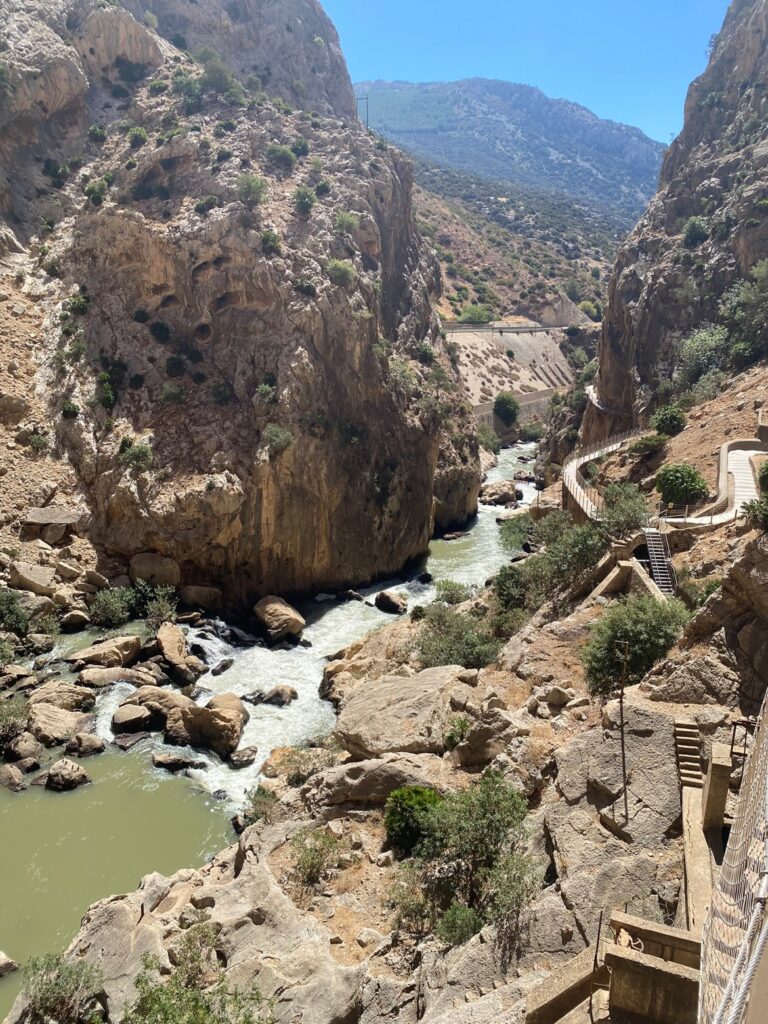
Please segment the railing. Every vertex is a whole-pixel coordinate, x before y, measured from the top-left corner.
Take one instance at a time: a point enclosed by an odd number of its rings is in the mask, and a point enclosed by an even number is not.
[[[589,483],[580,471],[580,467],[601,455],[609,454],[621,448],[626,442],[634,437],[642,436],[647,431],[637,428],[581,448],[570,454],[564,462],[562,477],[563,485],[573,499],[590,519],[598,519],[603,505],[603,499],[598,489]]]
[[[453,322],[442,320],[442,327],[446,332],[455,333],[498,333],[502,335],[511,333],[518,334],[526,334],[545,333],[566,329],[570,324],[547,326],[539,325],[533,326],[504,324],[500,325],[479,323],[475,324]]]

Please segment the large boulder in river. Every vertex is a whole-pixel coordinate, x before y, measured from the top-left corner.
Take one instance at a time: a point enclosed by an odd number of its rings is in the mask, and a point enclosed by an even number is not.
[[[68,742],[65,749],[67,753],[82,758],[94,756],[104,752],[105,748],[105,742],[98,736],[92,733],[78,733]]]
[[[16,762],[30,758],[39,759],[42,753],[42,747],[35,737],[29,731],[24,731],[17,736],[7,744],[4,750],[5,759],[11,762]]]
[[[47,773],[46,788],[58,792],[71,790],[90,782],[90,778],[84,768],[77,763],[66,757],[53,763]]]
[[[306,622],[299,612],[280,597],[272,596],[267,596],[257,603],[254,610],[256,616],[266,629],[270,640],[277,642],[290,636],[300,636],[306,626]]]
[[[426,669],[412,677],[388,676],[378,680],[371,686],[360,686],[352,695],[339,716],[335,733],[344,748],[359,758],[377,757],[390,752],[442,753],[446,750],[444,737],[452,716],[450,697],[454,690],[463,689],[469,695],[471,691],[461,683],[460,676],[466,671],[459,666]]]
[[[26,784],[22,771],[15,765],[10,764],[0,765],[0,787],[6,788],[11,792],[19,792],[26,788]]]
[[[142,733],[159,729],[157,721],[153,719],[153,714],[148,708],[137,705],[124,705],[115,710],[111,723],[111,727],[115,736],[130,733]]]
[[[246,708],[240,699],[232,694],[222,694],[212,699],[207,706],[193,705],[172,710],[167,717],[165,729],[166,742],[175,745],[199,747],[212,750],[224,759],[236,751],[249,717]]]
[[[150,552],[145,552],[135,555],[130,562],[130,577],[134,582],[140,579],[146,581],[154,586],[166,586],[177,587],[181,577],[179,565],[174,559]]]
[[[496,506],[505,506],[514,505],[518,499],[520,492],[516,486],[514,481],[496,481],[485,484],[481,489],[480,494],[480,500],[482,503]]]
[[[46,703],[70,711],[87,711],[92,710],[95,704],[95,696],[93,690],[59,680],[49,680],[36,689],[29,695],[28,704]]]
[[[118,711],[127,706],[138,706],[148,710],[152,721],[143,727],[153,730],[164,729],[169,715],[174,711],[187,709],[196,707],[194,701],[175,690],[167,689],[156,686],[144,686],[133,693],[125,700]]]
[[[168,622],[161,625],[157,633],[157,642],[160,652],[168,667],[173,681],[182,686],[190,685],[194,683],[199,673],[192,672],[188,665],[188,656],[186,640],[181,628],[173,623]]]
[[[407,610],[407,599],[403,596],[390,591],[386,590],[377,594],[374,602],[377,609],[388,614],[403,615]]]
[[[78,712],[68,710],[44,703],[33,704],[29,709],[27,725],[28,731],[46,747],[50,747],[67,742],[71,737],[78,733],[86,730],[91,720],[91,716]]]
[[[130,665],[138,656],[141,650],[141,639],[137,636],[130,635],[110,638],[99,642],[91,646],[74,652],[66,656],[64,660],[71,662],[83,662],[87,664],[96,665],[108,668]]]
[[[257,692],[246,696],[244,699],[250,703],[256,705],[265,704],[275,706],[284,707],[289,705],[298,698],[298,692],[292,687],[283,684],[275,687],[271,690],[263,693]]]
[[[100,689],[108,687],[120,682],[127,682],[137,687],[152,686],[169,681],[158,667],[149,663],[133,668],[118,667],[110,668],[91,667],[83,669],[79,674],[76,681],[78,686]]]

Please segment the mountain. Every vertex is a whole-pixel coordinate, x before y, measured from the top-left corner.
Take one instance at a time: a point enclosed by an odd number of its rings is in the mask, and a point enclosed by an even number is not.
[[[440,165],[502,181],[567,195],[576,200],[596,202],[628,231],[642,211],[656,188],[664,146],[643,134],[639,129],[601,119],[584,107],[565,100],[552,99],[536,88],[499,81],[476,78],[448,83],[362,82],[354,86],[358,96],[368,95],[370,127],[413,154]]]
[[[670,379],[680,341],[701,325],[717,322],[726,339],[719,355],[710,344],[709,361],[727,372],[741,368],[765,352],[765,313],[757,312],[759,322],[750,324],[747,337],[720,303],[737,283],[749,280],[755,269],[768,255],[768,0],[733,0],[705,71],[689,88],[683,130],[665,156],[658,193],[620,251],[611,280],[601,345],[597,386],[599,405],[589,404],[583,431],[589,440],[643,421],[648,412],[668,398]],[[747,285],[755,301],[768,303],[764,284]]]

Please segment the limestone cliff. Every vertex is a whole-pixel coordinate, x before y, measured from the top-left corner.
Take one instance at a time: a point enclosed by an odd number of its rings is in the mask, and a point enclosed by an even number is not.
[[[700,324],[715,318],[723,292],[768,254],[768,222],[765,217],[768,188],[768,96],[768,2],[764,0],[734,0],[713,48],[708,68],[692,85],[687,98],[684,129],[665,157],[659,190],[646,213],[620,251],[611,283],[601,344],[596,399],[587,409],[583,433],[588,442],[641,421],[659,381],[668,376],[671,345]],[[699,240],[684,233],[691,217],[701,218],[707,238]]]
[[[9,23],[0,159],[8,177],[0,208],[8,227],[5,247],[29,273],[24,288],[45,312],[46,351],[35,384],[48,398],[57,454],[70,456],[91,514],[90,536],[113,561],[115,571],[138,551],[156,551],[180,562],[183,582],[216,581],[233,594],[343,586],[394,571],[425,549],[433,528],[462,522],[476,510],[479,473],[472,420],[457,398],[455,374],[440,339],[430,297],[439,286],[436,264],[413,224],[411,164],[353,123],[354,101],[335,32],[315,0],[196,4],[157,2],[142,23],[143,5],[108,7],[86,0],[41,1],[35,11],[17,4]],[[204,45],[216,52],[201,63],[178,49]]]

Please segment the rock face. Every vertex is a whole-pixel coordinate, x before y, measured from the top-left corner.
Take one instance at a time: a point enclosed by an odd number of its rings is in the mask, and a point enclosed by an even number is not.
[[[87,353],[72,373],[71,392],[81,414],[59,422],[57,442],[69,453],[85,500],[89,538],[136,569],[136,559],[170,559],[157,582],[218,585],[227,599],[348,586],[389,574],[425,551],[434,526],[463,521],[476,510],[479,469],[473,419],[458,400],[457,381],[430,300],[439,285],[435,259],[416,229],[411,205],[412,169],[406,159],[362,130],[334,31],[316,0],[209,0],[191,5],[179,0],[158,3],[159,34],[146,27],[140,2],[98,8],[89,0],[41,0],[13,8],[8,29],[12,95],[1,116],[0,168],[9,180],[0,207],[22,247],[49,215],[63,226],[47,239],[56,278],[39,273],[52,301],[87,289],[88,310],[78,319]],[[202,69],[178,50],[208,46],[246,83],[251,110],[209,93],[192,113],[169,86],[173,72],[198,77]],[[67,161],[83,155],[82,173],[107,191],[89,202]],[[148,133],[148,144],[134,146],[117,127],[125,112]],[[276,166],[272,146],[294,147],[301,155],[293,170]],[[243,172],[262,179],[267,188],[257,204],[242,191]],[[310,189],[315,204],[307,216],[293,204],[297,188]],[[86,125],[104,123],[107,139],[88,138]],[[416,357],[425,344],[435,353],[431,370]],[[110,374],[109,394],[97,395],[99,373]],[[151,448],[151,467],[140,463],[141,444]],[[56,326],[48,338],[51,356],[61,340]],[[351,217],[349,230],[336,229],[339,212]],[[107,414],[121,427],[104,439]],[[137,464],[119,447],[135,441]],[[163,93],[149,90],[150,77],[167,85]],[[288,113],[283,99],[306,109]]]
[[[590,403],[585,416],[584,437],[588,441],[609,435],[641,419],[652,391],[670,372],[672,343],[702,323],[716,319],[719,301],[726,289],[768,255],[768,236],[760,203],[768,183],[768,138],[765,125],[764,92],[768,76],[768,2],[732,2],[705,73],[690,86],[683,131],[668,151],[662,168],[659,192],[620,252],[611,282],[599,358],[597,385],[600,407]],[[694,215],[703,219],[709,238],[694,247],[686,247],[683,232],[687,220]]]

